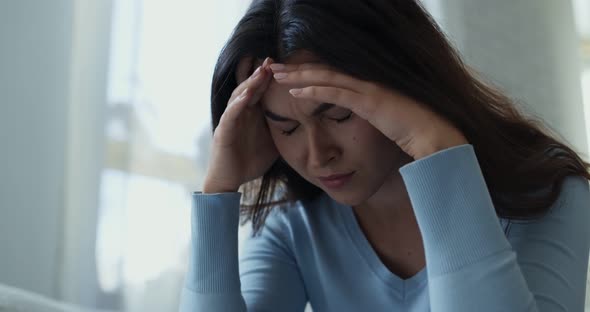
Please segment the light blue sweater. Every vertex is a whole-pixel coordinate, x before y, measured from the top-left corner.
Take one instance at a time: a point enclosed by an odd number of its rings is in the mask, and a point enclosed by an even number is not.
[[[497,217],[472,145],[467,144],[444,150],[404,166],[400,170],[412,203],[425,248],[426,268],[409,279],[403,280],[388,270],[367,241],[357,222],[351,207],[337,203],[325,195],[309,205],[295,204],[284,213],[276,209],[269,216],[261,235],[247,240],[238,266],[237,230],[238,226],[240,193],[193,194],[192,235],[192,252],[180,306],[180,312],[209,311],[302,311],[309,300],[314,312],[381,311],[419,312],[556,311],[581,312],[584,307],[589,247],[590,193],[587,179],[572,176],[566,179],[559,198],[545,217],[532,221],[505,220]]]

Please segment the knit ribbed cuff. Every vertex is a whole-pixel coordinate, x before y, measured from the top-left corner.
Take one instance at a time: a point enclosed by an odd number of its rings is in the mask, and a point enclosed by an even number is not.
[[[181,294],[181,299],[179,305],[179,312],[212,311],[226,312],[246,311],[246,306],[243,298],[241,292],[217,294],[206,294],[198,293],[190,289],[183,288]]]
[[[503,233],[472,145],[466,144],[449,148],[403,166],[400,170],[410,198],[423,239],[429,276],[436,276],[455,271],[467,265],[510,247],[509,243]]]
[[[189,289],[201,293],[240,293],[240,285],[238,265],[238,240],[239,208],[241,193],[237,192],[228,193],[206,194],[195,192],[192,196],[192,247],[189,268],[185,282],[185,286]]]

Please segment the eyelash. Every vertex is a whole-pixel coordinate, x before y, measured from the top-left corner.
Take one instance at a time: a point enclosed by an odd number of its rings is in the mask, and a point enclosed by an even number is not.
[[[353,113],[351,112],[345,117],[340,119],[328,118],[335,121],[337,122],[335,123],[341,123],[346,121],[350,119],[351,118]],[[286,136],[290,136],[299,126],[298,126],[293,129],[288,131],[283,130],[282,133],[282,134]]]

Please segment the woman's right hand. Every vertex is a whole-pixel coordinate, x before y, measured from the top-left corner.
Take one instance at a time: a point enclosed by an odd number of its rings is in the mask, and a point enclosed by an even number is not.
[[[258,65],[253,58],[244,58],[239,63],[236,73],[236,77],[239,84],[230,97],[227,107],[221,117],[218,127],[214,131],[211,154],[203,189],[203,193],[235,192],[242,184],[262,176],[271,166],[275,162],[279,155],[273,142],[259,102],[272,79],[272,72],[269,67],[271,59],[267,57],[252,75],[248,77],[248,73],[254,65]]]

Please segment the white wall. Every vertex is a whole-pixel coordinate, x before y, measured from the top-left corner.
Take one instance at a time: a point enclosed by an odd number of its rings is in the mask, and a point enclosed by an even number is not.
[[[16,286],[50,296],[55,296],[57,277],[59,246],[63,200],[65,155],[70,52],[71,44],[72,0],[57,0],[47,1],[20,0],[16,1],[0,1],[0,223],[0,283]]]
[[[441,11],[439,22],[459,49],[467,63],[473,66],[523,105],[530,112],[542,118],[585,156],[588,154],[584,112],[580,79],[581,65],[580,43],[575,26],[572,1],[537,0],[533,1],[525,0],[439,0]]]
[[[91,307],[110,308],[113,300],[117,302],[118,298],[103,293],[98,282],[96,260],[96,242],[101,172],[104,166],[105,150],[105,131],[107,82],[112,8],[112,0],[76,0],[71,3],[73,7],[72,38],[71,42],[68,110],[67,114],[68,128],[66,142],[64,202],[62,212],[63,227],[60,245],[62,245],[59,262],[59,277],[57,298],[69,302]],[[107,306],[99,306],[99,301]]]
[[[56,0],[50,1],[20,0],[16,1],[0,1],[0,170],[2,177],[0,181],[0,282],[59,299],[88,306],[95,306],[101,293],[96,279],[95,245],[99,185],[104,156],[104,125],[110,30],[111,0]]]

